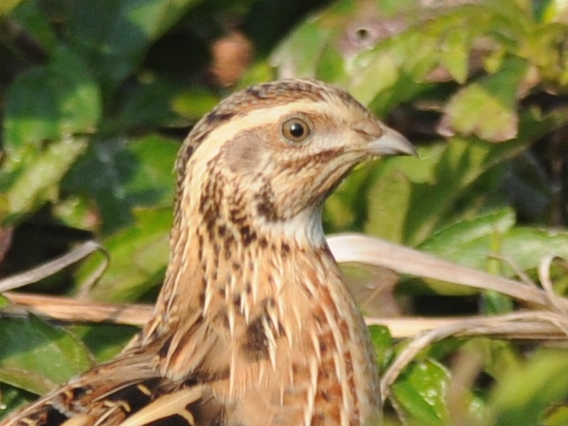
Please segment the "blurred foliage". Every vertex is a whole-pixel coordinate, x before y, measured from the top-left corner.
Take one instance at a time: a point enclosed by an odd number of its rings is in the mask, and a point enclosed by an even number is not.
[[[120,302],[153,301],[166,267],[174,178],[171,170],[179,144],[196,120],[228,93],[251,83],[283,77],[314,77],[341,85],[418,145],[420,158],[398,158],[358,168],[330,199],[324,212],[327,231],[354,230],[413,246],[462,264],[512,277],[513,268],[489,258],[492,253],[504,256],[532,276],[541,258],[552,253],[568,258],[568,167],[568,94],[568,6],[563,0],[351,0],[304,2],[297,0],[5,0],[0,3],[0,255],[0,274],[7,275],[29,268],[66,251],[85,238],[96,238],[107,248],[113,263],[88,296],[96,300]],[[387,424],[567,425],[567,352],[480,338],[466,341],[440,341],[407,368],[393,386],[387,410]],[[33,318],[0,320],[0,416],[90,366],[93,359],[103,360],[117,353],[134,331],[129,328],[94,326],[56,327]],[[513,304],[442,283],[414,280],[399,286],[406,314],[441,314],[448,295],[462,314],[508,311]],[[32,289],[67,295],[77,294],[103,260],[95,256],[75,269],[35,285]],[[477,379],[462,391],[461,411],[447,401],[454,378],[452,359],[470,359],[473,352],[481,360]],[[385,327],[371,330],[383,370],[406,342],[394,342]]]

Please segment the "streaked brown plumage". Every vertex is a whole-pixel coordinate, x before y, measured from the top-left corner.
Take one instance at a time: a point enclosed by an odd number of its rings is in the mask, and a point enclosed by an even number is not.
[[[313,80],[285,80],[254,86],[223,101],[194,127],[181,149],[177,163],[177,191],[169,268],[152,320],[118,358],[88,372],[2,422],[0,426],[25,425],[226,425],[369,425],[378,422],[380,410],[378,372],[363,318],[341,281],[340,273],[325,241],[321,225],[321,204],[355,165],[371,157],[396,153],[411,154],[415,151],[403,137],[384,126],[346,92]]]

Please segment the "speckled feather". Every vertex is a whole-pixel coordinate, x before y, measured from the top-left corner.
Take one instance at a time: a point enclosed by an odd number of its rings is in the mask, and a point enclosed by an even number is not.
[[[289,80],[257,85],[229,97],[197,123],[180,150],[176,166],[178,174],[174,224],[171,235],[170,262],[153,318],[137,337],[116,359],[94,369],[2,422],[0,426],[27,425],[198,425],[202,426],[311,425],[375,425],[380,419],[379,379],[372,347],[361,315],[340,279],[341,275],[325,241],[321,223],[322,202],[356,164],[378,153],[368,147],[390,132],[345,91],[312,80]],[[309,136],[299,143],[285,139],[281,128],[289,118],[297,118],[309,128]],[[405,142],[394,151],[410,154],[411,148]]]

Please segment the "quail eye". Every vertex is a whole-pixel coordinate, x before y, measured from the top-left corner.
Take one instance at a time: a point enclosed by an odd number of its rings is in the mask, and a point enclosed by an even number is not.
[[[285,121],[282,125],[281,131],[284,138],[291,142],[298,143],[304,141],[310,134],[310,126],[307,121],[303,119],[298,117],[294,117]]]

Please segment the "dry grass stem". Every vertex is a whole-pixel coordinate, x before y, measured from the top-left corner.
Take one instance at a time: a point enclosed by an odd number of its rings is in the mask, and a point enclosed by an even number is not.
[[[102,245],[92,240],[90,240],[83,243],[68,253],[60,257],[25,272],[0,280],[0,293],[17,289],[39,281],[44,278],[50,276],[98,251],[104,254],[105,258],[105,262],[91,275],[93,277],[85,287],[90,288],[102,274],[107,267],[109,262],[109,257],[107,252]]]
[[[421,332],[416,335],[390,366],[383,376],[381,382],[381,394],[384,401],[389,395],[390,386],[394,383],[402,370],[423,350],[433,343],[449,337],[496,336],[506,336],[528,330],[534,332],[539,329],[549,335],[550,326],[557,328],[556,337],[560,336],[559,331],[566,339],[568,332],[566,318],[562,315],[547,311],[535,311],[533,312],[521,312],[491,317],[477,317],[459,320],[449,324],[430,330]],[[548,324],[548,327],[540,327],[539,325]]]
[[[557,307],[564,311],[568,311],[568,300],[559,296],[547,294],[544,290],[516,281],[458,265],[419,251],[410,248],[358,234],[337,234],[328,238],[329,245],[338,262],[358,262],[392,269],[400,273],[445,281],[449,283],[471,287],[481,290],[491,290],[507,295],[524,304],[550,310],[550,297],[554,299]]]
[[[126,305],[100,303],[53,296],[43,296],[21,293],[7,293],[3,295],[13,304],[2,310],[3,315],[18,316],[23,316],[30,312],[49,320],[75,323],[79,322],[110,323],[124,325],[142,326],[148,321],[153,310],[151,305],[130,304]],[[446,318],[427,317],[385,318],[367,317],[366,321],[368,325],[382,325],[388,327],[392,336],[396,339],[411,338],[423,332],[452,325],[477,318],[466,317]],[[532,340],[557,340],[565,338],[565,334],[557,326],[537,320],[530,322],[525,315],[523,322],[517,324],[513,322],[490,327],[485,329],[486,334],[509,339]],[[460,336],[466,336],[468,331],[464,329]],[[480,332],[472,330],[473,335],[480,335]]]
[[[20,293],[6,293],[2,294],[13,304],[0,311],[2,315],[22,316],[30,312],[46,319],[74,323],[82,322],[93,323],[109,323],[142,327],[150,319],[153,309],[152,305],[128,304],[107,304],[74,299],[64,297],[48,296]]]

